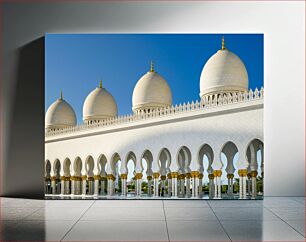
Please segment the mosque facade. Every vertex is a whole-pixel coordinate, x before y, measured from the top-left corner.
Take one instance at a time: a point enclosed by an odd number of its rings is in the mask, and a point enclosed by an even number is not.
[[[116,100],[100,83],[85,99],[83,107],[83,124],[77,124],[74,108],[61,96],[48,108],[45,118],[45,196],[55,197],[59,196],[105,198],[125,197],[176,198],[210,198],[215,199],[228,198],[251,199],[260,198],[263,191],[259,187],[264,175],[263,122],[264,88],[249,90],[248,74],[245,65],[239,57],[227,49],[222,38],[221,48],[204,65],[200,78],[200,100],[174,105],[172,101],[172,92],[166,80],[154,70],[153,62],[149,71],[138,80],[132,95],[133,114],[118,116]],[[127,178],[129,173],[128,166],[129,161],[134,163],[133,179],[129,182]],[[227,183],[222,185],[221,177],[225,171]],[[208,184],[203,183],[205,173]],[[222,153],[226,158],[226,163],[221,158]]]

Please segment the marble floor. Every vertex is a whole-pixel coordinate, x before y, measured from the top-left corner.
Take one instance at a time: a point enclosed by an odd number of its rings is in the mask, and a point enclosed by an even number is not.
[[[305,197],[265,197],[264,200],[148,200],[38,200],[7,198],[1,198],[0,221],[0,241],[30,241],[144,241],[305,241]]]

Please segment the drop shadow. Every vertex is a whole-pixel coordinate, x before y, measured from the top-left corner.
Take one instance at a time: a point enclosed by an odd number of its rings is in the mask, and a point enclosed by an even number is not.
[[[8,135],[8,147],[6,160],[2,173],[4,177],[3,192],[3,196],[11,197],[28,198],[44,199],[44,187],[43,183],[44,177],[44,101],[44,64],[45,62],[44,55],[45,38],[41,37],[23,46],[17,50],[18,66],[15,81],[15,88],[13,92],[16,95],[12,98],[13,104],[11,107],[11,114]]]

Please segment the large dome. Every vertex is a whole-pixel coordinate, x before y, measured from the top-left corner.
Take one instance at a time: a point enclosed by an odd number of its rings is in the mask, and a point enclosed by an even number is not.
[[[200,96],[201,98],[207,95],[218,93],[230,92],[239,91],[248,91],[248,76],[247,71],[244,64],[239,57],[225,48],[224,43],[224,39],[222,39],[222,49],[218,51],[207,61],[202,71],[200,79]]]
[[[117,115],[117,106],[116,102],[114,98],[106,89],[102,87],[102,83],[101,81],[99,87],[95,89],[89,94],[85,100],[83,107],[83,120],[86,124],[87,123],[91,121],[95,121],[94,122],[106,119],[111,118]]]
[[[51,104],[46,113],[45,118],[45,128],[50,130],[54,130],[63,128],[68,127],[75,126],[77,122],[75,113],[72,107],[62,98],[62,93],[60,97],[60,98],[56,100],[53,104]]]
[[[151,64],[151,68],[149,72],[148,72],[139,79],[134,89],[133,94],[132,100],[133,110],[135,112],[142,110],[148,111],[164,107],[170,106],[172,103],[172,95],[171,90],[167,82],[164,78],[154,71],[152,62]]]

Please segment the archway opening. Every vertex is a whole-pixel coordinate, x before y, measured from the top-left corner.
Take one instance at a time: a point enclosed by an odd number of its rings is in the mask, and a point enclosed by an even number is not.
[[[45,194],[49,194],[52,193],[51,188],[51,162],[48,160],[46,160],[45,165]]]
[[[248,170],[247,193],[251,198],[255,198],[258,196],[263,196],[264,188],[263,179],[264,171],[263,173],[264,164],[263,155],[264,149],[264,145],[262,141],[258,139],[253,139],[249,144],[247,148],[246,155],[249,164],[248,166]]]
[[[231,141],[229,141],[224,144],[222,149],[221,151],[220,158],[223,164],[222,170],[221,185],[221,193],[225,196],[232,197],[239,192],[239,180],[237,175],[238,175],[235,167],[236,161],[235,159],[238,159],[239,155],[237,146]]]
[[[152,167],[153,157],[152,153],[148,150],[145,150],[141,158],[141,162],[143,170],[142,188],[142,193],[146,195],[147,196],[151,196],[152,194],[152,188],[153,190],[152,183],[153,174]]]
[[[199,164],[201,172],[203,172],[203,179],[202,192],[204,197],[208,196],[212,196],[213,192],[213,181],[214,180],[209,177],[213,175],[213,171],[212,164],[214,158],[214,154],[212,149],[210,145],[206,144],[205,144],[203,145],[202,145],[199,151]]]

